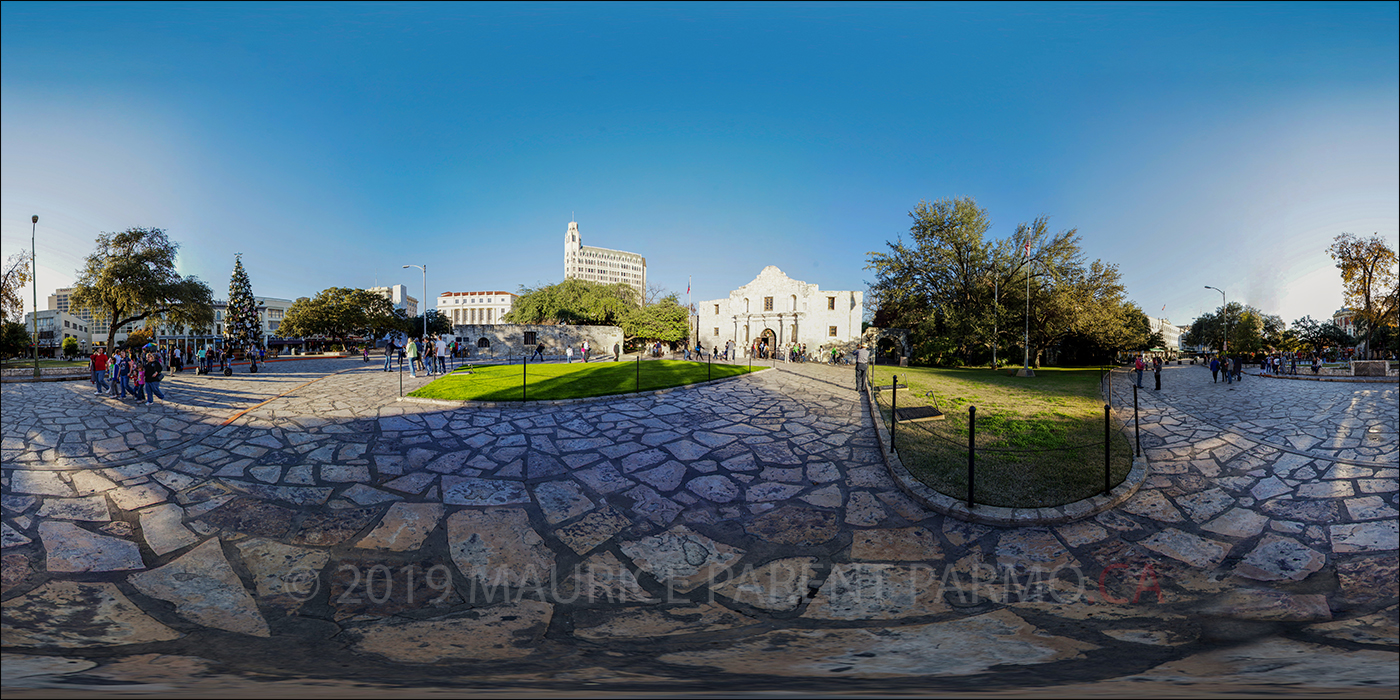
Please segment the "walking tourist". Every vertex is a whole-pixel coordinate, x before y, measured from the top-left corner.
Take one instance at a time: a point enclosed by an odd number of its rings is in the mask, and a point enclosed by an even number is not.
[[[392,363],[396,348],[393,341],[389,339],[386,343],[384,350],[384,363],[382,371],[387,372],[392,370]]]
[[[867,382],[867,374],[869,359],[869,351],[866,347],[862,342],[859,346],[856,352],[856,367],[857,391],[865,391]]]
[[[573,349],[572,345],[566,346],[566,363],[572,363],[573,357]]]
[[[92,378],[92,382],[95,386],[95,392],[99,394],[106,393],[109,389],[106,378],[108,358],[103,349],[99,347],[89,358]]]
[[[1142,387],[1142,381],[1145,365],[1142,355],[1140,353],[1135,359],[1135,370],[1137,378],[1136,385],[1140,390]]]
[[[1216,357],[1212,357],[1209,364],[1209,367],[1212,374],[1213,383],[1218,382],[1218,374],[1220,367],[1220,360]]]
[[[1155,385],[1155,391],[1161,391],[1161,383],[1162,361],[1160,357],[1155,357],[1153,361],[1153,366]]]
[[[145,396],[147,405],[153,404],[154,398],[159,397],[162,401],[167,400],[160,388],[160,383],[163,379],[163,369],[162,364],[154,351],[146,354],[146,362],[144,369],[146,391]]]
[[[448,350],[446,341],[439,335],[435,343],[435,348],[437,357],[439,373],[445,374],[447,370],[447,360],[446,358]]]
[[[419,348],[416,339],[411,339],[406,347],[406,351],[411,377],[416,378],[416,365],[419,355]]]
[[[537,358],[541,361],[545,360],[543,354],[545,348],[545,344],[541,341],[537,343],[534,354],[532,355],[531,360],[533,360]]]

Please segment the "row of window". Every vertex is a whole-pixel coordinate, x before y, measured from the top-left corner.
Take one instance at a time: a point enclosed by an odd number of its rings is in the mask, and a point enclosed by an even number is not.
[[[828,337],[837,337],[838,333],[838,326],[828,326]],[[795,324],[790,326],[790,338],[795,338],[797,335],[797,328]],[[713,327],[713,336],[719,337],[720,333],[720,327]],[[747,343],[749,329],[745,326],[745,340]]]
[[[763,311],[770,312],[774,310],[774,297],[768,296],[763,298]],[[827,296],[827,310],[836,310],[836,296]],[[797,311],[797,295],[790,295],[791,311]],[[714,315],[720,315],[720,304],[714,304]],[[749,313],[749,298],[744,298],[745,309],[745,313]]]

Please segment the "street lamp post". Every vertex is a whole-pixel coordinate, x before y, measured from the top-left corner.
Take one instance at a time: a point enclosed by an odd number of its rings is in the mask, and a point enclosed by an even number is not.
[[[426,342],[427,334],[426,301],[426,264],[421,266],[417,265],[404,265],[403,268],[406,269],[411,267],[420,269],[423,274],[423,301],[421,302],[423,306],[422,312],[423,320],[423,330],[422,337]]]
[[[33,377],[37,380],[40,376],[38,346],[39,342],[37,322],[38,318],[37,293],[37,263],[36,232],[38,216],[32,215],[31,244],[32,281],[33,295],[33,330],[34,362]]]
[[[1035,377],[1033,370],[1029,366],[1029,311],[1030,289],[1030,273],[1029,242],[1027,242],[1026,247],[1027,258],[1026,265],[1026,301],[1024,347],[1024,360],[1023,369],[1017,373],[1019,377]]]
[[[1216,290],[1222,294],[1222,316],[1225,326],[1225,333],[1222,342],[1222,355],[1228,355],[1228,314],[1226,306],[1226,296],[1224,291],[1218,288],[1206,284],[1204,288]]]

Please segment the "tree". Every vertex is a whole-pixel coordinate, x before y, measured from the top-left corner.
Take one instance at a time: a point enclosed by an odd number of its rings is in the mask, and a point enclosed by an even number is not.
[[[990,225],[985,212],[971,197],[929,202],[922,199],[908,215],[913,220],[909,233],[911,241],[907,245],[902,236],[895,243],[887,243],[888,253],[869,252],[867,268],[875,270],[876,280],[870,287],[874,304],[900,325],[926,333],[928,324],[939,313],[943,315],[944,334],[952,342],[960,359],[966,362],[972,346],[991,324],[987,304],[992,292],[990,275],[1000,271],[992,264],[993,248],[983,239]]]
[[[231,277],[229,289],[229,297],[225,314],[225,335],[227,346],[231,349],[242,349],[250,352],[261,343],[261,329],[260,316],[256,300],[253,295],[250,281],[241,263],[241,252],[235,255],[235,265]]]
[[[380,330],[399,329],[404,317],[395,314],[390,301],[383,296],[361,289],[333,287],[321,291],[313,298],[299,298],[289,307],[279,328],[280,333],[297,337],[324,336],[336,339],[343,344],[350,335],[359,334],[377,335]]]
[[[135,329],[130,332],[124,343],[127,348],[132,349],[140,349],[154,340],[155,335],[152,329],[144,326],[143,328]]]
[[[687,341],[689,334],[689,314],[686,308],[680,304],[676,294],[668,294],[656,303],[635,309],[626,315],[620,324],[626,340],[641,339],[652,341],[674,342]]]
[[[1400,276],[1397,272],[1397,254],[1377,234],[1365,240],[1349,233],[1342,233],[1335,238],[1328,251],[1342,274],[1345,305],[1354,309],[1366,334],[1368,352],[1374,352],[1372,343],[1377,327],[1397,325],[1397,314],[1400,310]]]
[[[33,255],[30,250],[22,250],[7,259],[4,265],[2,278],[0,278],[0,321],[9,320],[18,321],[22,320],[24,306],[23,287],[31,281]]]
[[[426,311],[427,321],[427,332],[431,335],[451,334],[455,328],[450,319],[446,314],[434,309]],[[401,317],[396,327],[408,336],[415,337],[422,335],[424,327],[424,314],[412,317]]]
[[[0,323],[0,357],[6,358],[18,355],[24,352],[30,347],[31,338],[29,329],[21,322],[7,320]]]
[[[77,355],[79,350],[79,345],[77,340],[71,336],[63,340],[61,347],[62,355],[66,358],[71,358]]]
[[[87,257],[70,300],[72,309],[90,311],[94,317],[109,322],[109,332],[106,347],[114,347],[116,331],[126,324],[163,316],[167,322],[197,327],[210,325],[213,319],[212,292],[197,276],[179,276],[175,265],[179,244],[170,241],[162,229],[131,228],[119,233],[101,233],[97,240],[97,250]]]
[[[511,311],[503,318],[503,322],[520,324],[619,325],[628,314],[639,306],[638,294],[632,286],[623,283],[607,284],[572,278],[556,284],[532,288],[522,287]]]

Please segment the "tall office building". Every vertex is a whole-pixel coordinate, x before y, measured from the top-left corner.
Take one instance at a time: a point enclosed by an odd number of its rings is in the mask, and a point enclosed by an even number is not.
[[[573,278],[609,284],[622,283],[630,285],[638,292],[639,300],[645,296],[646,284],[646,259],[639,254],[582,245],[577,222],[570,221],[566,235],[564,257],[565,279]]]

